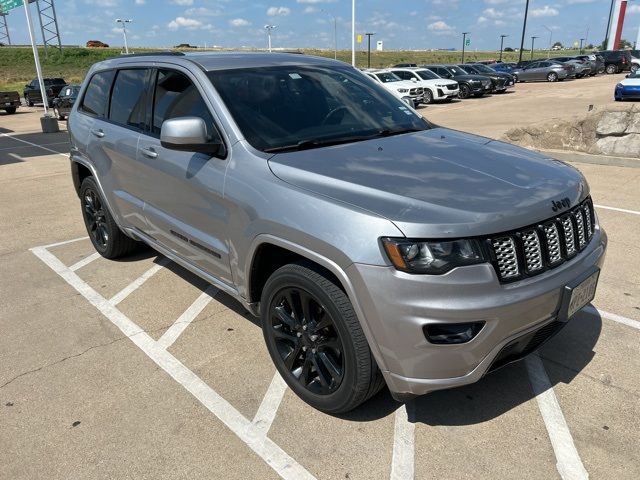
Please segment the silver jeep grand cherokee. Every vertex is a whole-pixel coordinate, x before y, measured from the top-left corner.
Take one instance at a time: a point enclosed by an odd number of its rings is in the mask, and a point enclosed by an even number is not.
[[[397,400],[477,381],[488,373],[535,350],[593,298],[608,240],[598,224],[585,177],[568,165],[504,143],[437,127],[353,68],[337,61],[292,54],[165,54],[126,56],[93,65],[69,118],[72,175],[89,235],[97,251],[106,258],[122,257],[143,242],[227,293],[260,318],[267,348],[280,374],[296,394],[317,409],[333,413],[349,411],[376,393],[385,383]]]

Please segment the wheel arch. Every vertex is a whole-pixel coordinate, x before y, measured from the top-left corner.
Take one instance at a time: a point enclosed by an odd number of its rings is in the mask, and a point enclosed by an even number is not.
[[[268,234],[256,236],[247,255],[248,262],[245,271],[245,275],[247,302],[254,314],[259,315],[260,309],[260,296],[265,283],[271,274],[283,265],[297,261],[309,261],[322,271],[342,289],[350,300],[373,355],[382,372],[388,371],[382,355],[364,316],[364,313],[355,294],[355,290],[348,276],[343,268],[331,259],[296,243]],[[275,258],[267,256],[274,253],[278,254]]]

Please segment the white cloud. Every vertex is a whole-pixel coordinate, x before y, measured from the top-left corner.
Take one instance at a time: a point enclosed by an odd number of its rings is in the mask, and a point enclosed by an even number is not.
[[[533,18],[546,17],[557,16],[559,15],[559,11],[555,8],[545,5],[544,7],[531,10],[530,14]]]
[[[338,0],[295,0],[298,2],[296,3],[305,4],[312,4],[329,3],[333,3]]]
[[[486,23],[489,20],[486,18],[487,17],[481,16],[477,18],[477,23],[481,25]]]
[[[492,8],[488,8],[483,11],[483,15],[489,18],[501,18],[504,16],[504,12],[494,9],[496,8],[490,7]]]
[[[437,22],[430,23],[427,27],[427,29],[439,35],[444,35],[453,33],[454,28],[443,21],[435,21]]]
[[[629,5],[627,11],[632,14],[640,14],[640,5],[631,5],[630,7]]]
[[[267,13],[268,16],[285,16],[289,15],[291,12],[290,8],[284,7],[277,7],[273,6],[268,8]]]
[[[251,25],[251,24],[252,23],[245,19],[241,18],[237,18],[230,20],[229,23],[232,27],[243,27]]]
[[[304,10],[303,12],[306,14],[311,14],[319,12],[320,10],[319,8],[312,6],[307,6]]]
[[[193,5],[193,0],[171,0],[171,2],[170,3],[181,6],[189,6]]]
[[[198,20],[183,17],[181,15],[168,23],[167,27],[171,30],[176,30],[180,28],[184,28],[192,30],[197,29],[203,28],[204,26],[202,22]]]
[[[143,5],[145,4],[145,0],[135,0],[135,4],[138,5]]]
[[[195,17],[205,17],[218,16],[222,13],[220,10],[216,10],[204,7],[194,7],[186,10],[184,15]]]

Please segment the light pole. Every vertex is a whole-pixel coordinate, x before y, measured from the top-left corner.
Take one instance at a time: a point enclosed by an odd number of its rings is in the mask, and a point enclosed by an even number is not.
[[[268,24],[263,27],[266,29],[268,37],[268,50],[271,54],[272,51],[272,49],[271,36],[272,30],[277,28],[277,25],[270,25]]]
[[[548,58],[550,57],[550,54],[552,46],[552,39],[553,33],[551,29],[545,25],[542,25],[549,33],[550,34],[549,41]]]
[[[614,9],[615,1],[616,0],[611,0],[610,10],[608,19],[607,26],[604,43],[605,50],[608,46],[609,37],[610,31],[611,21]]]
[[[533,36],[531,37],[532,39],[531,56],[531,60],[533,60],[534,48],[535,39],[540,38],[536,36]]]
[[[500,54],[500,56],[499,61],[502,62],[503,50],[504,38],[508,37],[508,35],[503,35],[505,34],[501,35],[500,34],[501,39]]]
[[[356,25],[355,20],[355,15],[356,11],[355,0],[352,0],[352,66],[355,68],[356,64],[355,44],[356,40],[355,25]]]
[[[465,49],[466,37],[470,32],[463,32],[463,36],[462,53],[462,59],[461,63],[464,64]]]
[[[365,33],[368,39],[368,68],[370,68],[370,57],[371,49],[370,51],[371,41],[371,36],[375,35],[375,33]]]
[[[326,14],[330,16],[333,20],[334,28],[334,59],[337,59],[337,19],[335,16],[323,9],[321,11]]]
[[[126,23],[131,23],[133,19],[116,19],[116,23],[120,23],[122,27],[123,31],[124,40],[125,52],[127,54],[129,54],[127,40]]]
[[[526,0],[525,12],[521,39],[521,43],[519,53],[519,64],[522,60],[522,53],[524,46],[524,41],[526,32],[526,28],[528,13],[529,4],[529,0]]]
[[[582,54],[583,52],[583,43],[586,39],[585,38],[581,38],[580,41],[580,48],[579,53]]]

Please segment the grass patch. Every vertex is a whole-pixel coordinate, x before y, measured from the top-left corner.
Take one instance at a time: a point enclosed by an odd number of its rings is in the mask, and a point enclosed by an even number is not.
[[[121,51],[119,48],[65,48],[61,51],[51,47],[47,58],[44,53],[44,48],[39,51],[44,77],[62,77],[69,83],[81,83],[91,65],[100,61],[119,56]],[[31,49],[22,47],[0,47],[0,91],[16,90],[22,93],[25,84],[35,78],[35,68]],[[461,61],[461,52],[431,51],[387,51],[381,52],[371,51],[371,66],[377,68],[388,67],[398,63],[415,63],[419,64],[438,63],[455,63]],[[498,59],[498,52],[472,52],[465,53],[465,61],[472,61]],[[302,49],[305,54],[334,58],[333,50]],[[356,51],[356,59],[358,67],[367,67],[367,51]],[[351,63],[351,50],[339,50],[337,59],[347,63]],[[503,61],[518,61],[518,53],[511,52],[504,52]],[[546,51],[536,51],[533,56],[540,58],[546,57]],[[565,51],[558,54],[563,56],[576,55],[578,51]],[[135,49],[136,52],[149,52],[159,49]],[[529,59],[531,53],[525,52],[522,58]]]

